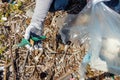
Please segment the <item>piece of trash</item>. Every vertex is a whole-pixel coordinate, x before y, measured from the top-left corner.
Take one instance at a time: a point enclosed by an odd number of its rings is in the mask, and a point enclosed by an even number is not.
[[[23,38],[22,40],[18,45],[18,47],[22,47],[28,44],[29,45],[30,45],[29,41]]]
[[[34,41],[37,41],[46,39],[46,36],[34,37],[32,35],[31,39]]]
[[[22,47],[28,44],[28,45],[32,46],[34,44],[33,41],[37,42],[36,41],[47,39],[46,38],[46,36],[42,36],[38,37],[31,37],[31,39],[32,41],[33,39],[32,44],[27,40],[23,38],[22,40],[18,45],[18,47]]]
[[[4,69],[4,67],[2,65],[0,68],[0,71],[3,71]]]
[[[2,16],[1,20],[6,21],[7,21],[7,17],[6,17],[2,15]]]
[[[84,63],[88,63],[90,60],[91,55],[88,53],[84,56],[82,63],[83,62]]]

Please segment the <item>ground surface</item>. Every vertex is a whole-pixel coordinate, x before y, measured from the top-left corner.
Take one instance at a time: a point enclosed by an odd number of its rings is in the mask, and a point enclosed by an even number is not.
[[[15,47],[21,40],[23,37],[25,30],[29,24],[30,22],[35,3],[34,0],[25,0],[22,2],[18,0],[16,0],[16,1],[15,5],[10,4],[6,3],[0,3],[0,68],[4,67],[6,69],[0,69],[0,80],[2,79],[7,80],[5,79],[12,80],[60,80],[68,80],[72,77],[76,78],[73,80],[79,80],[80,76],[79,75],[79,66],[84,55],[87,50],[87,45],[85,44],[75,45],[77,44],[64,45],[61,40],[58,34],[59,30],[60,29],[65,17],[67,16],[67,12],[58,11],[54,13],[48,13],[44,26],[44,31],[43,35],[47,35],[47,39],[43,41],[43,50],[30,52],[24,47],[20,48]],[[109,78],[106,78],[111,75],[110,74],[99,71],[93,70],[91,70],[88,65],[87,71],[87,75],[86,79],[91,80],[113,80]],[[81,10],[76,8],[80,8],[84,6],[85,5],[80,5],[75,8],[75,5],[79,5],[77,4],[73,5],[72,6],[70,12],[76,13]],[[120,80],[119,78],[116,78],[116,80]]]

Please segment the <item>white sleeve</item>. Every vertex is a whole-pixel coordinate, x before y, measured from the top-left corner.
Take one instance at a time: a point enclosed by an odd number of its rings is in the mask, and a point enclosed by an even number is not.
[[[42,29],[42,25],[47,14],[53,0],[36,0],[36,5],[34,11],[34,15],[33,13],[32,19],[30,25],[31,25],[39,29]]]

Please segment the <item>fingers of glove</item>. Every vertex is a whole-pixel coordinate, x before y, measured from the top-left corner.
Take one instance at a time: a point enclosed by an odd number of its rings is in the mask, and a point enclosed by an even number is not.
[[[39,42],[38,43],[34,45],[34,49],[37,50],[41,50],[42,46],[42,44],[43,43]]]
[[[38,48],[42,48],[43,46],[42,47],[42,42],[39,42],[38,44]]]
[[[28,26],[28,28],[26,30],[24,37],[25,39],[29,40],[30,36],[38,37],[41,36],[41,32],[43,31],[36,28],[33,26]],[[35,45],[31,47],[30,45],[26,45],[25,47],[29,50],[33,51],[34,50],[38,50],[42,48],[41,44],[42,46],[41,41],[37,41],[39,42],[35,42],[34,44]]]
[[[38,44],[34,45],[34,49],[37,50],[38,49],[38,45],[36,45]]]
[[[34,50],[33,47],[32,47],[29,45],[25,45],[25,46],[28,50],[33,51]]]
[[[40,43],[36,44],[35,45],[31,47],[30,45],[25,45],[25,46],[29,51],[40,50],[41,52],[42,48],[42,44]]]

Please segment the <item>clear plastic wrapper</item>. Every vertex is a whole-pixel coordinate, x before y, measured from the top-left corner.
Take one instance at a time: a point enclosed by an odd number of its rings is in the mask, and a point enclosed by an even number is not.
[[[72,18],[70,22],[68,19],[66,19],[67,23],[60,31],[60,33],[62,37],[63,42],[66,43],[66,41],[70,40],[74,43],[76,40],[83,41],[82,43],[89,39],[89,49],[87,53],[85,54],[87,54],[83,60],[81,66],[83,70],[84,71],[80,70],[80,74],[82,73],[83,76],[85,70],[83,68],[84,67],[89,63],[91,67],[92,68],[103,71],[113,73],[119,75],[120,75],[120,39],[120,15],[116,12],[111,9],[105,5],[102,1],[109,1],[107,0],[90,0],[89,2],[83,10],[77,15]],[[83,36],[87,35],[86,36],[86,37]]]

